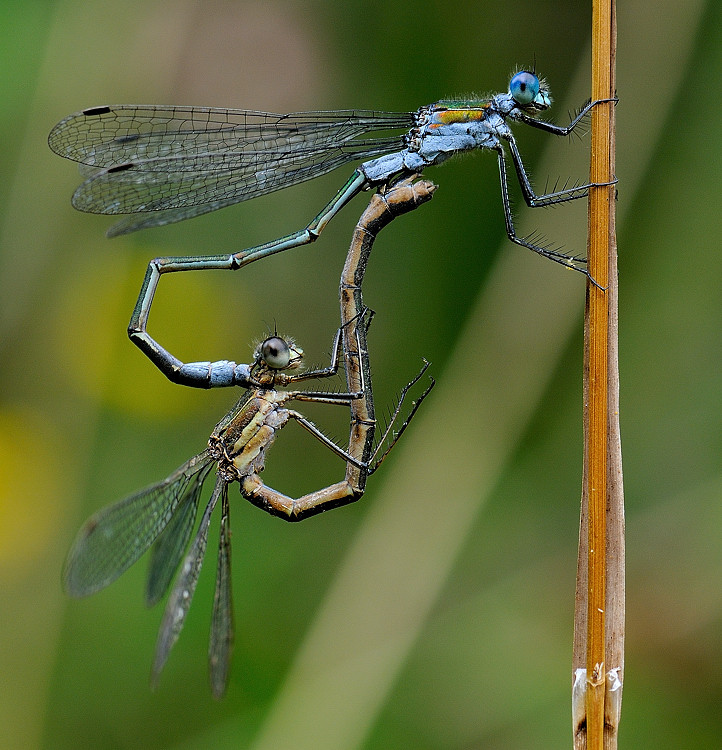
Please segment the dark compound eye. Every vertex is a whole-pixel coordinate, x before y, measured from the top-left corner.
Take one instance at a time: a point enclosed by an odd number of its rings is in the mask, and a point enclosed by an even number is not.
[[[260,348],[261,356],[265,363],[272,369],[283,369],[287,367],[291,358],[291,353],[290,348],[286,341],[279,337],[275,336],[267,339],[262,343]]]
[[[509,92],[516,102],[521,105],[525,106],[533,102],[540,90],[540,83],[538,77],[534,74],[528,71],[520,71],[513,76],[509,85]]]

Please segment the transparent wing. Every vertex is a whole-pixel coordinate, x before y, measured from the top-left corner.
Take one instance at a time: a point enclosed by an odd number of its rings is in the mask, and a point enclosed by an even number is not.
[[[182,220],[322,175],[350,161],[372,158],[404,147],[404,134],[374,138],[362,138],[370,133],[411,128],[415,122],[415,113],[393,113],[358,110],[280,114],[240,110],[126,105],[93,108],[67,117],[51,130],[48,145],[59,155],[86,165],[82,170],[90,175],[74,194],[73,205],[81,211],[107,214],[170,211],[166,216],[143,227]],[[140,228],[130,219],[124,229],[112,233],[118,234]]]
[[[165,594],[187,548],[197,515],[198,501],[204,480],[212,464],[208,463],[205,468],[194,477],[194,481],[188,484],[175,512],[170,521],[153,544],[151,550],[145,596],[146,605],[150,607],[155,605]]]
[[[227,484],[219,475],[216,481],[215,488],[203,515],[195,537],[186,555],[165,609],[158,636],[150,683],[155,686],[171,649],[176,642],[184,625],[192,600],[204,558],[211,516],[219,498]]]
[[[70,596],[83,597],[95,593],[113,582],[145,552],[171,520],[179,505],[191,493],[198,493],[212,462],[209,453],[205,451],[188,461],[163,481],[144,489],[115,504],[99,511],[86,522],[79,532],[66,559],[63,571],[64,586]]]
[[[400,139],[375,139],[372,146],[349,145],[330,147],[324,151],[300,149],[282,155],[272,156],[264,152],[187,158],[180,157],[131,163],[101,171],[88,179],[74,193],[72,201],[75,208],[85,212],[104,214],[121,214],[167,212],[159,219],[165,224],[196,216],[318,177],[352,161],[371,158],[400,148]],[[155,217],[147,217],[155,226],[159,220]]]
[[[50,148],[58,155],[95,168],[107,168],[127,163],[175,156],[188,157],[218,153],[262,152],[271,154],[292,151],[298,146],[324,148],[330,143],[345,143],[366,133],[399,128],[408,129],[415,123],[415,113],[393,113],[377,111],[347,110],[282,114],[246,110],[150,105],[115,105],[91,108],[66,117],[53,128],[48,139]]]
[[[229,506],[226,484],[222,493],[222,511],[218,558],[218,565],[209,643],[209,664],[211,688],[215,698],[220,699],[225,693],[228,677],[234,637],[231,580],[231,548]]]

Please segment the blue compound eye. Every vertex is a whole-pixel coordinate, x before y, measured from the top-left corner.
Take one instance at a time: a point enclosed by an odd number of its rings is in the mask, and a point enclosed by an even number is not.
[[[534,74],[528,71],[520,71],[513,76],[509,85],[509,92],[516,102],[520,105],[525,106],[533,102],[540,90],[540,83],[538,77]]]

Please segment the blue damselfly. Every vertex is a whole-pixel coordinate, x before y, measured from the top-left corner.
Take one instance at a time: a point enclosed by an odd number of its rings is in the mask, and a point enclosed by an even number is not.
[[[92,107],[64,119],[49,133],[49,146],[57,154],[80,163],[88,177],[75,192],[72,204],[81,211],[104,214],[132,214],[111,227],[108,234],[113,236],[184,220],[315,178],[352,161],[362,161],[345,184],[304,229],[269,242],[230,254],[160,258],[151,261],[138,304],[141,308],[151,274],[198,269],[236,269],[265,256],[313,242],[336,213],[361,191],[391,183],[443,162],[458,153],[477,149],[493,151],[497,154],[506,231],[511,241],[550,259],[586,274],[585,260],[516,235],[510,203],[505,152],[508,148],[525,202],[531,207],[547,206],[584,197],[593,183],[578,184],[538,196],[533,190],[509,122],[520,122],[558,136],[569,136],[593,107],[607,99],[587,103],[564,128],[536,118],[551,106],[549,87],[532,71],[519,71],[511,78],[508,92],[481,99],[443,100],[408,113],[356,110],[278,114],[245,110],[185,106],[123,105]]]

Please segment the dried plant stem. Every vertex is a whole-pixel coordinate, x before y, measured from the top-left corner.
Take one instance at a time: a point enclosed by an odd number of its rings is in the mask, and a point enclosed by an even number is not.
[[[588,284],[585,322],[584,413],[585,452],[575,618],[573,714],[574,746],[576,750],[612,750],[616,748],[623,672],[624,605],[624,525],[618,416],[617,289],[614,186],[590,188],[588,269],[599,286]],[[614,71],[616,36],[614,0],[593,0],[592,55],[592,99],[607,99],[615,95]],[[614,178],[614,108],[611,102],[595,106],[592,115],[591,183],[607,183]]]

